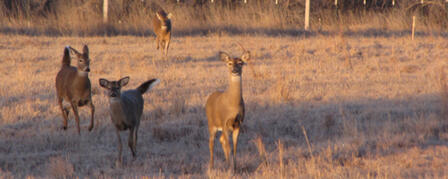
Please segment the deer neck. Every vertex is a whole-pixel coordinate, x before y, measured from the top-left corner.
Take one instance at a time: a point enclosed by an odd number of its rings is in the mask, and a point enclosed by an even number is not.
[[[124,111],[123,110],[123,102],[121,98],[122,97],[115,97],[113,98],[109,98],[110,108],[112,114],[117,115],[122,115]]]
[[[229,86],[227,91],[225,92],[228,99],[231,103],[239,104],[241,102],[242,98],[242,79],[241,75],[237,76],[233,75],[230,75]]]

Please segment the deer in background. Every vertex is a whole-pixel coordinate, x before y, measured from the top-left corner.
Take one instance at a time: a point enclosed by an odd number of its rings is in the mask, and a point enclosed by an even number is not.
[[[159,10],[155,15],[152,20],[153,24],[153,29],[156,36],[156,37],[157,48],[158,50],[160,45],[165,56],[167,56],[170,42],[172,25],[171,24],[171,20],[172,14],[170,13],[167,14],[164,10]]]
[[[242,95],[242,71],[243,65],[249,61],[251,53],[243,48],[244,52],[241,58],[231,58],[226,52],[219,52],[219,58],[226,63],[226,65],[229,71],[229,85],[226,91],[222,92],[218,91],[213,93],[208,97],[205,108],[206,108],[206,115],[208,120],[209,136],[210,164],[210,168],[213,168],[213,155],[215,135],[217,131],[222,131],[219,141],[221,142],[228,166],[230,163],[229,158],[231,149],[229,141],[229,134],[232,133],[233,147],[233,168],[236,169],[236,157],[238,138],[240,127],[244,119],[245,112],[243,96]]]
[[[161,81],[157,79],[154,79],[147,81],[142,84],[137,88],[132,90],[128,90],[121,93],[121,88],[128,84],[130,77],[125,77],[117,81],[109,81],[105,79],[100,79],[99,82],[100,86],[106,89],[109,97],[109,109],[110,115],[112,122],[115,126],[118,139],[118,147],[119,151],[117,163],[120,166],[122,162],[122,145],[120,135],[120,131],[130,130],[128,141],[128,145],[131,149],[132,155],[135,159],[136,153],[136,149],[137,135],[141,117],[143,112],[144,102],[142,95],[149,89],[150,89]]]
[[[67,45],[64,50],[64,55],[62,60],[62,64],[61,68],[56,77],[56,84],[57,100],[63,116],[64,120],[63,125],[63,129],[66,130],[67,126],[69,111],[68,107],[63,107],[63,102],[65,101],[69,103],[74,113],[77,127],[78,134],[80,134],[80,128],[78,111],[78,107],[81,107],[87,105],[91,108],[91,121],[88,130],[91,131],[94,126],[94,116],[95,108],[92,102],[91,93],[91,84],[88,75],[90,71],[90,67],[89,50],[87,45],[84,45],[83,52],[84,53],[80,53],[75,49]],[[71,51],[78,57],[77,68],[70,65],[71,61],[70,52]]]

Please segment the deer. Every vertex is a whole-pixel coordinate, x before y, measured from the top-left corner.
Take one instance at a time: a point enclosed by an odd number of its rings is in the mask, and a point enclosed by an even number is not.
[[[224,91],[218,91],[211,94],[208,98],[205,106],[209,132],[209,141],[210,159],[209,168],[213,168],[214,164],[213,157],[215,136],[218,131],[222,131],[219,140],[222,145],[222,148],[224,152],[227,165],[231,165],[229,159],[231,149],[229,141],[229,134],[232,133],[233,147],[233,168],[236,169],[236,155],[239,131],[244,119],[245,113],[245,107],[242,92],[242,67],[250,61],[250,52],[243,49],[244,51],[241,58],[233,58],[223,51],[219,52],[219,59],[225,62],[229,72],[229,83],[228,88]]]
[[[78,109],[80,107],[88,105],[90,107],[91,115],[91,120],[88,129],[90,132],[94,126],[94,118],[95,108],[92,101],[91,84],[88,75],[90,71],[90,66],[89,49],[87,45],[84,45],[82,54],[75,49],[67,45],[64,49],[64,53],[62,61],[62,65],[58,73],[57,73],[55,85],[56,87],[57,101],[61,111],[64,119],[62,128],[65,130],[67,129],[67,125],[69,112],[69,107],[63,105],[63,102],[68,102],[73,111],[75,117],[77,130],[77,131],[80,136],[80,129]],[[71,61],[70,52],[74,53],[78,57],[77,67],[71,66]]]
[[[171,24],[171,20],[172,14],[170,13],[167,14],[164,10],[160,10],[155,13],[155,15],[152,20],[153,25],[153,29],[156,36],[156,40],[157,48],[158,50],[160,45],[162,47],[161,49],[165,56],[167,56],[170,42],[172,26]]]
[[[121,94],[121,88],[127,85],[130,79],[129,77],[124,77],[117,81],[109,81],[103,78],[99,79],[99,85],[107,90],[107,94],[109,98],[109,111],[111,120],[115,127],[118,140],[118,154],[117,165],[120,166],[122,162],[122,144],[120,136],[120,131],[124,131],[129,130],[128,145],[131,150],[133,158],[137,157],[136,156],[136,152],[137,135],[143,111],[144,105],[143,94],[148,90],[152,88],[161,81],[158,79],[152,79],[145,82],[135,89],[125,91]]]

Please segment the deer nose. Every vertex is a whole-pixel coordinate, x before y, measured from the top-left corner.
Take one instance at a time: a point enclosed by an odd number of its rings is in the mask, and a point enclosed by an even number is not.
[[[117,97],[118,96],[114,93],[113,93],[109,96],[113,97]]]
[[[85,70],[86,72],[90,72],[90,68],[86,68]]]

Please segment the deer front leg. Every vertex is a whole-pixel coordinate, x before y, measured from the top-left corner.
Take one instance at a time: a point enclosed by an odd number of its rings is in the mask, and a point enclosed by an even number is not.
[[[92,100],[89,101],[89,106],[91,110],[91,120],[88,130],[91,131],[93,129],[94,125],[94,118],[95,108],[93,104]]]
[[[134,140],[134,134],[135,130],[136,129],[132,128],[131,127],[128,139],[128,145],[131,150],[132,154],[132,155],[135,159],[136,154]]]
[[[71,104],[71,106],[73,110],[75,117],[77,128],[78,133],[80,136],[80,129],[79,118],[78,111],[78,107],[76,102],[72,101]]]
[[[227,131],[223,130],[221,135],[220,137],[220,141],[222,145],[223,150],[224,152],[227,165],[228,167],[230,164],[229,158],[230,154],[230,146],[229,142],[228,135]]]
[[[118,154],[118,158],[116,164],[117,166],[121,166],[122,162],[122,146],[120,134],[118,129],[116,129],[116,132],[118,140],[118,150],[119,150]]]
[[[164,46],[165,44],[164,48],[164,52],[165,56],[167,56],[170,42],[170,40],[165,40],[165,42]]]
[[[210,159],[209,168],[212,169],[214,165],[214,160],[213,156],[214,148],[214,141],[216,133],[216,130],[212,129],[210,129],[209,132],[209,145],[210,155]]]
[[[236,158],[237,148],[238,138],[239,132],[239,128],[237,128],[233,130],[232,134],[233,140],[232,138],[233,142],[233,167],[235,171],[236,168]]]
[[[67,125],[69,110],[65,108],[64,108],[62,103],[63,99],[59,97],[58,98],[58,104],[62,112],[63,118],[64,118],[63,121],[63,127],[61,127],[65,130],[67,129]]]

